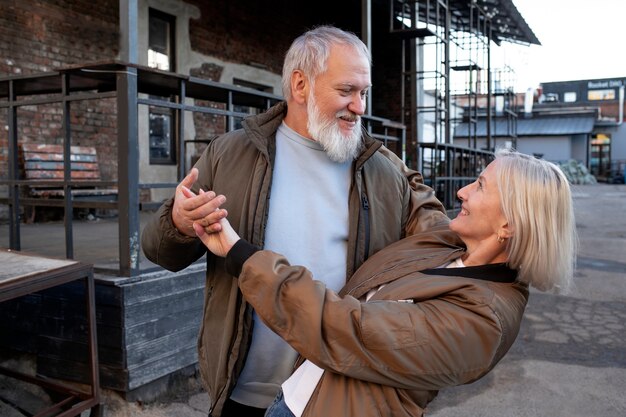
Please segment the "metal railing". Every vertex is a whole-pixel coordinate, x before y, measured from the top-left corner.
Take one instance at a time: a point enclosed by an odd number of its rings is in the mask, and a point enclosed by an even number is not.
[[[461,206],[456,194],[459,189],[474,181],[494,158],[494,152],[447,144],[435,143],[418,143],[419,152],[418,169],[422,174],[425,183],[434,189],[438,198],[444,205],[449,215],[454,215]]]
[[[191,146],[202,146],[209,138],[235,128],[236,121],[250,114],[235,110],[242,107],[263,111],[281,100],[279,96],[251,89],[119,62],[109,62],[75,67],[48,73],[0,78],[0,109],[7,109],[8,141],[8,175],[0,179],[0,185],[7,188],[7,197],[0,198],[0,203],[9,206],[9,244],[11,249],[20,250],[20,225],[24,205],[64,207],[65,253],[67,258],[74,259],[73,208],[97,208],[117,211],[119,244],[119,276],[135,276],[148,271],[140,267],[141,254],[139,245],[140,227],[139,213],[143,209],[151,209],[159,205],[160,201],[146,201],[140,197],[142,190],[165,189],[174,189],[190,168],[192,161],[187,150]],[[85,100],[99,101],[104,100],[114,101],[116,112],[117,134],[113,133],[110,142],[117,141],[117,178],[90,184],[95,186],[119,188],[117,201],[79,201],[72,197],[71,189],[77,184],[70,179],[69,150],[74,136],[72,120],[77,110],[75,104]],[[49,137],[45,133],[37,139],[43,143],[50,140],[61,141],[65,150],[65,176],[61,184],[66,191],[63,199],[29,198],[25,195],[26,188],[42,186],[37,180],[25,180],[20,173],[18,153],[24,122],[18,111],[25,106],[50,105],[61,105],[60,116],[62,121],[61,138]],[[139,136],[140,122],[139,110],[141,106],[166,108],[175,113],[177,145],[176,182],[139,182]],[[405,126],[390,120],[373,116],[363,116],[363,125],[366,130],[401,156],[405,146]],[[186,138],[185,133],[185,112],[203,117],[207,115],[219,118],[219,126],[204,137],[196,131],[196,138]]]

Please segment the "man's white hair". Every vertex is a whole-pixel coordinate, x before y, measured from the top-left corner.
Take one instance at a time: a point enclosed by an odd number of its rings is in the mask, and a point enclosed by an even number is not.
[[[351,46],[366,58],[371,66],[371,55],[366,45],[354,34],[332,26],[319,26],[303,34],[294,40],[285,57],[282,75],[282,86],[284,99],[288,101],[291,97],[291,77],[294,70],[301,70],[311,83],[320,74],[326,70],[327,66],[327,62],[332,46],[338,44],[347,45]]]

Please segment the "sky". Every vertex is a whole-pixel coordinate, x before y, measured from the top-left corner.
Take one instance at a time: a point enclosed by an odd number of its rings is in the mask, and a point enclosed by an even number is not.
[[[541,43],[541,46],[516,45],[505,43],[502,49],[492,62],[492,68],[498,64],[497,59],[503,60],[514,69],[517,82],[516,91],[522,92],[529,88],[537,88],[541,82],[579,80],[602,78],[626,78],[626,0],[512,0],[519,12]]]

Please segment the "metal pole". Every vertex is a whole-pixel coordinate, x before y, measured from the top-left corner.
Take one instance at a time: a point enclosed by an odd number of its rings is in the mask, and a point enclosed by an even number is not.
[[[132,67],[126,67],[126,71],[120,71],[117,75],[117,106],[118,128],[118,199],[119,235],[119,267],[121,276],[139,276],[140,243],[139,202],[139,149],[138,138],[137,69]]]
[[[486,137],[486,147],[489,152],[491,149],[491,134],[492,112],[491,104],[492,90],[491,83],[492,85],[491,74],[491,44],[492,32],[491,21],[486,22],[487,28],[488,37],[487,38],[487,89],[486,87],[487,94],[487,114]]]
[[[409,50],[408,56],[409,62],[409,70],[410,108],[408,113],[410,119],[409,123],[411,134],[409,140],[408,153],[410,157],[414,154],[415,160],[411,167],[422,172],[422,159],[420,146],[420,142],[424,142],[424,133],[425,119],[423,111],[425,104],[425,98],[423,82],[424,78],[424,39],[412,37],[408,40]],[[417,28],[419,19],[418,12],[418,5],[414,3],[410,4],[411,23],[412,29]]]
[[[362,10],[361,23],[361,36],[362,40],[367,47],[371,54],[372,53],[371,36],[371,0],[362,0],[361,5],[362,3],[361,12]],[[367,96],[366,107],[366,115],[371,116],[372,112],[372,89],[370,88]]]
[[[15,105],[15,100],[16,96],[15,91],[14,81],[9,81],[9,88],[8,129],[9,163],[9,178],[13,181],[19,180],[18,157],[17,122],[17,113]],[[9,197],[11,202],[10,217],[10,248],[14,250],[21,250],[20,227],[19,187],[16,183],[12,183],[9,188]]]
[[[128,63],[138,63],[138,51],[137,53],[138,33],[137,23],[138,17],[138,0],[119,0],[119,7],[120,33],[120,56],[122,60]]]
[[[444,87],[445,91],[444,92],[445,96],[444,101],[444,136],[445,134],[444,143],[448,144],[452,143],[451,132],[451,102],[450,59],[450,38],[451,12],[447,1],[445,4],[445,22],[444,35],[445,39],[444,48],[445,48],[444,55],[444,68],[445,74]]]
[[[63,109],[63,126],[64,140],[63,144],[64,176],[64,216],[65,236],[66,258],[73,259],[73,211],[72,188],[70,184],[72,180],[71,141],[70,101],[68,100],[69,94],[69,74],[61,74],[62,85]]]
[[[187,159],[185,142],[184,137],[185,125],[184,123],[185,117],[186,87],[187,85],[185,80],[180,80],[179,98],[178,96],[179,103],[182,105],[182,108],[176,109],[174,113],[176,115],[175,119],[178,124],[178,179],[179,183],[186,175],[186,173],[192,168],[187,166]]]
[[[408,45],[408,55],[409,67],[407,76],[403,72],[403,77],[408,76],[409,92],[409,110],[404,112],[408,114],[409,121],[408,125],[410,130],[411,135],[408,142],[408,151],[411,168],[419,167],[419,146],[420,140],[423,140],[421,131],[420,130],[423,126],[423,120],[420,108],[423,97],[421,86],[421,72],[423,61],[419,56],[419,52],[424,50],[417,44],[416,38],[411,38],[406,42]],[[414,157],[416,161],[411,161]]]

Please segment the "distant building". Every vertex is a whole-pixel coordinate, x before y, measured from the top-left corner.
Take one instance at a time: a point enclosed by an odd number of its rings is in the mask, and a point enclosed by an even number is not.
[[[592,173],[600,179],[609,180],[619,174],[623,175],[626,162],[626,128],[623,124],[624,118],[624,91],[626,84],[626,77],[622,78],[614,78],[570,81],[542,83],[543,95],[552,97],[558,105],[569,106],[583,106],[594,107],[598,109],[598,116],[590,133],[588,139],[586,163]]]
[[[624,89],[626,85],[626,78],[586,80],[542,83],[530,101],[524,100],[524,94],[516,94],[510,106],[511,111],[503,111],[498,108],[497,101],[492,104],[491,124],[487,123],[486,103],[483,99],[479,117],[472,123],[471,117],[466,117],[454,128],[454,144],[491,149],[507,145],[516,147],[519,151],[557,162],[573,159],[583,164],[601,181],[622,181],[626,164],[626,128],[623,123],[624,117]],[[488,135],[492,139],[486,144]]]

